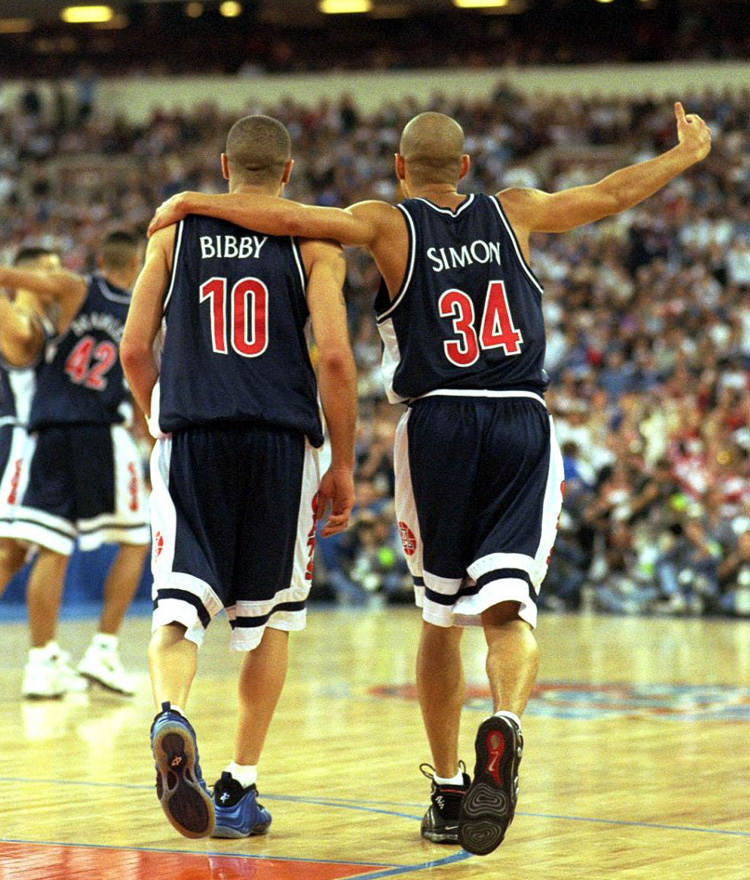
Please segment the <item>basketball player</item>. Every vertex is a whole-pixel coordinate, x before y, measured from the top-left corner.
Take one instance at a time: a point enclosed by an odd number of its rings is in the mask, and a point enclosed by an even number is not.
[[[421,113],[404,128],[394,166],[406,200],[395,207],[379,201],[362,202],[346,210],[313,207],[238,194],[215,196],[187,193],[167,201],[152,223],[152,230],[188,211],[221,217],[266,233],[319,236],[369,248],[384,279],[374,307],[384,345],[383,370],[389,399],[410,403],[397,431],[395,452],[397,516],[424,623],[417,658],[418,695],[433,759],[432,802],[422,822],[422,836],[436,842],[460,842],[470,853],[487,854],[500,844],[516,810],[518,768],[523,746],[520,719],[536,676],[539,654],[534,634],[538,591],[546,571],[561,507],[563,468],[543,398],[547,381],[543,368],[545,345],[540,286],[529,265],[529,239],[532,232],[562,232],[632,207],[709,153],[711,140],[707,125],[675,104],[678,145],[655,158],[617,171],[597,183],[556,193],[510,188],[492,196],[460,194],[456,188],[469,169],[462,128],[442,113]],[[459,717],[465,694],[458,626],[481,623],[487,642],[486,666],[495,713],[478,727],[474,779],[463,773],[458,760]]]
[[[157,713],[151,732],[159,799],[170,823],[185,836],[242,837],[267,831],[271,814],[257,802],[257,764],[286,673],[288,632],[304,628],[317,518],[329,502],[332,513],[321,533],[326,537],[345,528],[352,507],[356,373],[348,338],[342,290],[346,268],[340,247],[327,243],[258,235],[214,219],[189,216],[151,237],[143,270],[136,285],[122,347],[126,375],[159,440],[152,456],[152,520],[155,611],[149,657]],[[225,607],[232,627],[232,648],[246,652],[241,668],[234,757],[209,795],[200,772],[195,734],[184,713],[205,627]],[[248,116],[236,122],[229,132],[221,168],[232,192],[280,194],[291,173],[290,138],[284,125],[266,116]],[[305,330],[309,319],[318,348],[318,384],[331,444],[332,462],[321,478],[323,436]],[[165,328],[159,369],[153,347],[163,322]]]
[[[128,291],[140,268],[140,245],[129,233],[111,232],[103,243],[99,258],[101,272],[85,278],[62,270],[40,272],[0,266],[0,284],[25,288],[37,296],[31,304],[38,314],[45,310],[54,312],[53,336],[37,339],[36,348],[45,355],[36,370],[36,387],[29,412],[30,441],[14,514],[14,537],[40,547],[26,589],[32,644],[22,686],[24,696],[39,697],[60,695],[51,659],[57,649],[55,635],[65,573],[76,538],[81,550],[94,550],[107,541],[121,545],[104,585],[104,599],[98,629],[77,668],[81,675],[127,696],[135,692],[117,654],[119,628],[139,582],[149,542],[145,497],[138,450],[125,425],[132,418],[132,406],[120,363],[118,349],[130,299]]]
[[[14,299],[0,298],[0,356],[3,364],[0,368],[0,491],[0,595],[13,576],[22,568],[30,551],[29,546],[15,537],[15,508],[19,500],[19,488],[24,480],[23,467],[27,464],[26,451],[28,440],[28,416],[35,385],[35,368],[48,320],[39,316],[29,304],[30,292],[21,289],[14,292]],[[22,689],[27,696],[42,697],[58,697],[69,691],[83,691],[88,684],[69,664],[69,654],[52,641],[45,648],[44,673],[32,679],[25,677]],[[41,247],[24,247],[18,251],[13,262],[14,267],[39,271],[52,271],[61,269],[58,254]]]

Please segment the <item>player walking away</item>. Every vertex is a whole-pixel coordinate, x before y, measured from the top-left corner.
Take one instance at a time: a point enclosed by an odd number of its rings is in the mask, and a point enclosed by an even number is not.
[[[394,166],[406,200],[395,207],[379,201],[362,202],[347,209],[321,208],[243,194],[208,196],[190,193],[172,197],[155,216],[152,230],[189,212],[224,218],[265,233],[319,236],[369,248],[384,280],[374,305],[384,345],[383,368],[389,399],[410,403],[397,431],[395,452],[397,517],[424,622],[417,658],[417,691],[433,759],[431,804],[422,822],[422,835],[435,842],[460,843],[471,853],[488,854],[501,843],[515,810],[523,742],[520,720],[537,673],[538,650],[534,634],[539,589],[546,571],[561,503],[562,464],[544,403],[542,290],[529,265],[529,236],[535,232],[562,232],[634,206],[710,152],[710,134],[704,122],[675,104],[678,145],[655,158],[620,170],[594,184],[554,193],[512,188],[491,196],[459,194],[456,186],[469,169],[462,129],[453,119],[438,113],[421,113],[405,126]],[[462,771],[458,758],[459,719],[464,695],[459,626],[481,623],[487,642],[486,666],[495,713],[478,727],[473,780]]]
[[[24,478],[25,451],[28,440],[28,418],[35,385],[34,359],[39,357],[39,347],[49,322],[24,303],[30,292],[18,290],[12,299],[0,298],[0,354],[2,361],[0,368],[0,594],[10,580],[23,566],[30,552],[29,546],[15,537],[15,509],[19,500],[19,488]],[[70,656],[53,641],[46,648],[44,654],[44,696],[60,696],[67,691],[83,691],[88,684],[69,664]],[[12,265],[18,268],[41,271],[60,270],[59,255],[41,247],[24,247],[16,255]]]
[[[14,537],[40,547],[27,586],[31,648],[22,686],[24,697],[59,696],[61,684],[55,676],[56,630],[66,567],[77,538],[81,551],[97,549],[103,542],[119,543],[119,550],[104,584],[104,599],[98,629],[77,668],[80,674],[112,690],[129,695],[135,690],[119,659],[117,633],[140,580],[149,541],[145,495],[138,449],[125,425],[132,419],[132,405],[117,352],[130,300],[128,291],[140,268],[140,244],[129,234],[117,231],[106,236],[99,257],[101,271],[85,278],[62,270],[42,272],[0,266],[0,283],[27,289],[36,295],[30,305],[40,314],[45,306],[55,312],[54,336],[37,340],[37,351],[45,353],[36,370],[36,387],[29,412],[30,439],[14,512]]]
[[[159,440],[152,455],[154,612],[149,658],[157,714],[150,733],[157,772],[157,794],[168,820],[185,836],[242,837],[267,831],[271,814],[257,802],[257,764],[286,673],[288,632],[304,628],[317,520],[329,502],[332,512],[322,533],[325,537],[346,527],[353,502],[354,427],[356,406],[356,373],[348,337],[342,290],[345,273],[344,255],[337,245],[256,234],[219,220],[191,216],[151,237],[143,271],[136,285],[121,350],[127,377]],[[247,652],[241,666],[234,757],[209,794],[201,775],[195,734],[183,711],[197,666],[197,651],[209,622],[224,607],[232,628],[232,648]],[[241,118],[229,131],[221,168],[232,192],[280,194],[292,171],[289,134],[281,123],[263,115]],[[331,465],[321,477],[323,434],[305,331],[309,321],[319,350],[318,384],[332,451]],[[159,369],[153,347],[163,321],[166,325]]]

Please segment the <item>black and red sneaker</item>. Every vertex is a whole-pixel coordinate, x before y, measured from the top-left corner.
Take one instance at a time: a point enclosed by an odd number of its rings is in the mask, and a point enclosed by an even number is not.
[[[424,776],[432,781],[431,790],[431,803],[421,822],[421,836],[434,843],[458,844],[458,820],[461,802],[470,784],[469,776],[465,772],[465,764],[461,761],[458,766],[463,775],[463,783],[459,785],[453,784],[437,783],[434,778],[434,768],[430,765],[425,763],[420,766],[420,770]]]
[[[460,805],[459,822],[459,842],[466,851],[478,855],[487,855],[500,845],[514,816],[518,791],[518,770],[523,750],[523,739],[519,727],[509,717],[493,716],[480,725],[475,742],[476,762],[473,780]]]

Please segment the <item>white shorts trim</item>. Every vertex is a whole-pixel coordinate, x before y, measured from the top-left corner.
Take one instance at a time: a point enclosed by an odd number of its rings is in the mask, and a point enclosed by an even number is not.
[[[110,429],[112,440],[115,492],[115,510],[89,519],[72,521],[34,508],[17,505],[13,511],[14,520],[12,537],[42,546],[63,555],[72,555],[76,537],[82,551],[94,550],[106,543],[120,543],[146,546],[151,541],[147,515],[148,503],[140,455],[137,445],[127,429],[120,425],[113,425]],[[24,448],[24,462],[19,489],[19,498],[25,492],[36,443],[35,437],[31,434]]]

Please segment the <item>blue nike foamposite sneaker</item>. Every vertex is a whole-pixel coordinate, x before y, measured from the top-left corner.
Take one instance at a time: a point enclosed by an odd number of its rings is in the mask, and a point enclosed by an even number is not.
[[[211,836],[223,838],[239,838],[266,833],[272,821],[269,811],[257,802],[258,793],[255,784],[245,788],[225,770],[215,784],[213,791],[215,818],[215,826]]]
[[[195,838],[208,836],[213,832],[215,821],[213,801],[202,778],[195,732],[185,717],[171,709],[170,703],[164,702],[160,713],[156,715],[151,728],[151,745],[156,767],[156,791],[164,813],[173,827],[186,837]]]

